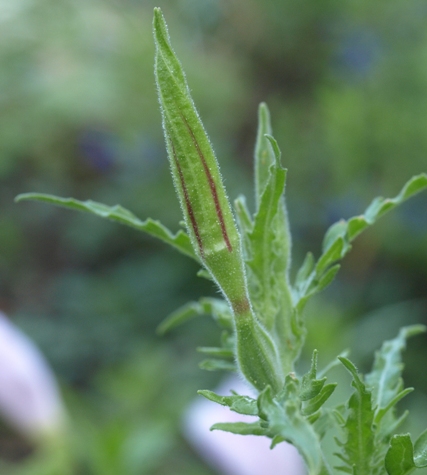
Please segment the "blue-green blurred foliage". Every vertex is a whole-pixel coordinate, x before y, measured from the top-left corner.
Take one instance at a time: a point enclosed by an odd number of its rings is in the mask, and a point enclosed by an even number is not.
[[[231,199],[244,191],[252,201],[250,186],[257,103],[264,99],[271,108],[275,135],[282,149],[284,165],[289,168],[287,194],[294,239],[295,268],[308,248],[318,254],[323,233],[332,222],[361,212],[375,195],[393,196],[411,175],[427,170],[427,7],[422,0],[393,0],[346,2],[335,0],[67,0],[16,0],[0,2],[0,290],[0,305],[39,344],[70,394],[70,404],[82,417],[76,417],[76,431],[89,437],[80,452],[83,474],[169,473],[159,462],[178,464],[175,473],[204,473],[199,462],[178,438],[179,415],[196,388],[212,385],[219,376],[199,372],[194,346],[213,344],[219,334],[208,321],[197,321],[167,338],[168,350],[154,334],[156,325],[177,306],[192,298],[216,292],[209,283],[195,277],[197,266],[154,241],[133,231],[89,217],[36,204],[13,204],[13,196],[30,190],[124,205],[142,218],[152,216],[176,230],[181,217],[168,169],[153,76],[152,8],[159,5],[164,10],[175,48],[183,62],[194,97],[218,155]],[[427,196],[419,196],[362,236],[345,263],[340,279],[308,310],[313,333],[308,344],[324,351],[325,360],[355,341],[350,330],[360,316],[370,330],[362,332],[365,345],[369,352],[392,334],[383,330],[392,316],[392,327],[426,319],[427,257]],[[178,405],[170,399],[150,400],[151,390],[160,391],[159,373],[180,393]],[[427,389],[427,384],[412,367],[408,383]],[[144,471],[137,471],[149,453],[157,455]],[[25,452],[2,450],[6,458],[20,459]],[[421,354],[422,344],[407,359],[414,364]],[[183,378],[172,377],[181,364],[186,367]],[[334,335],[343,335],[342,346],[331,343]],[[159,436],[147,439],[147,424]],[[368,356],[360,351],[360,364],[366,364]],[[184,383],[193,391],[183,391]]]

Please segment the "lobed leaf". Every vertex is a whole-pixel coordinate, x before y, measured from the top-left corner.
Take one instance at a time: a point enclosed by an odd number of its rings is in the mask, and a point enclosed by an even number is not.
[[[247,396],[236,395],[228,396],[221,396],[211,391],[207,390],[199,390],[198,393],[206,398],[223,406],[229,407],[231,410],[240,414],[249,415],[255,416],[258,415],[258,408],[256,400]]]
[[[413,177],[405,184],[397,196],[393,198],[375,198],[362,215],[353,217],[348,220],[341,220],[331,226],[327,231],[324,238],[322,247],[323,251],[313,270],[309,271],[314,264],[309,254],[298,272],[293,291],[294,305],[301,310],[309,298],[322,290],[331,283],[339,269],[334,264],[345,256],[351,250],[351,242],[364,230],[375,223],[379,218],[417,193],[427,188],[427,174],[424,173]],[[318,282],[323,283],[318,286]]]
[[[314,349],[312,357],[310,370],[302,376],[301,380],[301,384],[299,392],[299,397],[301,401],[306,401],[315,397],[320,393],[326,381],[326,376],[321,379],[317,379],[317,366],[318,354],[317,350]]]
[[[155,237],[170,245],[182,253],[194,259],[199,262],[198,258],[194,252],[188,235],[181,230],[174,234],[158,221],[153,220],[149,218],[143,222],[132,213],[119,205],[110,206],[90,200],[84,201],[77,200],[73,198],[63,198],[48,194],[34,193],[19,194],[15,199],[16,203],[27,200],[44,202],[69,209],[85,212],[126,225]]]
[[[351,361],[343,357],[339,357],[340,360],[353,377],[352,385],[355,389],[348,402],[348,415],[344,427],[346,435],[346,439],[342,446],[344,456],[339,457],[348,464],[350,468],[355,467],[354,473],[367,474],[372,474],[376,465],[376,451],[374,434],[373,430],[374,412],[371,399],[372,395],[371,391],[366,388],[358,373],[357,369]]]
[[[387,412],[403,397],[411,390],[402,391],[402,383],[401,376],[403,368],[402,359],[401,355],[406,346],[406,340],[410,337],[425,331],[424,325],[413,325],[401,329],[397,337],[391,340],[384,342],[380,350],[376,352],[372,371],[365,378],[366,384],[372,388],[373,404],[375,408],[375,423],[379,424]]]
[[[271,389],[268,387],[260,394],[258,401],[260,416],[267,420],[270,433],[280,440],[284,440],[289,442],[297,448],[304,460],[310,474],[316,475],[325,471],[323,456],[320,444],[320,440],[312,425],[300,412],[300,404],[298,400],[298,392],[297,383],[289,375],[286,380],[287,392],[289,397],[281,404],[273,397]]]
[[[308,401],[303,407],[302,411],[304,415],[311,415],[315,413],[321,409],[321,408],[333,393],[336,387],[337,387],[337,383],[331,383],[322,387],[322,388],[318,395]]]

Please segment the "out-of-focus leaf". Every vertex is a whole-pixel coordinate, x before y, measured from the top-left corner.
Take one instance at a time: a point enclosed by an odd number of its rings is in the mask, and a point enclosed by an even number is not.
[[[190,302],[177,309],[166,318],[159,326],[157,330],[159,334],[163,334],[193,318],[200,316],[211,315],[218,324],[222,327],[229,329],[233,329],[232,314],[226,302],[220,299],[208,298],[202,298],[197,302]]]
[[[207,359],[200,362],[199,365],[200,368],[209,371],[226,371],[237,372],[237,365],[229,361],[218,359]]]
[[[401,434],[393,436],[390,442],[390,447],[385,458],[385,465],[388,475],[406,475],[416,468],[414,462],[413,445],[409,434]]]
[[[376,352],[375,359],[372,371],[365,378],[366,384],[372,388],[373,405],[375,408],[375,423],[379,424],[385,413],[389,410],[403,397],[411,390],[402,391],[402,384],[401,375],[403,368],[402,358],[401,355],[406,346],[406,339],[425,331],[425,327],[421,325],[414,325],[401,329],[397,337],[392,340],[384,342],[380,350]]]
[[[80,201],[73,198],[63,198],[47,194],[31,193],[17,195],[15,201],[19,202],[28,200],[44,202],[69,209],[85,212],[129,226],[140,231],[142,231],[165,242],[184,254],[200,262],[194,252],[188,235],[181,230],[174,234],[158,221],[153,220],[149,218],[143,222],[132,213],[119,205],[111,206],[89,200],[85,201]]]
[[[249,435],[268,436],[268,430],[261,426],[260,422],[247,423],[241,422],[236,422],[232,423],[217,423],[212,426],[210,430],[219,430],[235,434],[244,435]]]
[[[233,411],[241,414],[254,416],[258,415],[258,410],[257,401],[247,396],[234,395],[230,396],[221,396],[211,391],[207,390],[199,390],[198,393],[208,399],[221,405],[229,407]]]

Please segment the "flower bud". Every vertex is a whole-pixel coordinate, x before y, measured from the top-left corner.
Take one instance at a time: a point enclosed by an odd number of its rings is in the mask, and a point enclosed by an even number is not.
[[[249,298],[241,246],[241,238],[237,228],[221,177],[218,164],[210,142],[192,100],[183,69],[171,46],[166,24],[160,9],[156,8],[154,12],[154,36],[156,45],[155,74],[163,121],[163,127],[174,184],[180,201],[189,235],[194,248],[202,262],[223,293],[234,313],[237,342],[236,354],[240,370],[249,382],[261,391],[266,385],[271,385],[274,391],[279,391],[283,381],[277,350],[271,338],[254,314]]]

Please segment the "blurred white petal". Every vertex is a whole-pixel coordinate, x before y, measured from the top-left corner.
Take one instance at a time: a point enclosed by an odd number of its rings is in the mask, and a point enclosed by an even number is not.
[[[56,381],[46,361],[34,343],[17,328],[0,311],[0,413],[9,423],[28,437],[36,439],[45,436],[54,435],[61,431],[64,423],[64,409]]]

